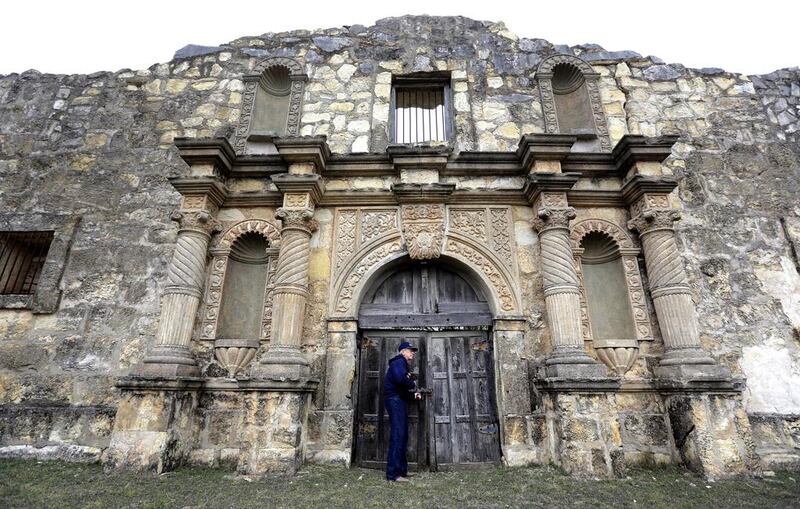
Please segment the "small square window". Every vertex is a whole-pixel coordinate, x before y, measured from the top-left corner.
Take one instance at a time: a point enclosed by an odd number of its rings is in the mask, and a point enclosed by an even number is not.
[[[54,231],[41,231],[39,232],[0,232],[0,295],[33,295],[36,291],[41,273],[52,241]]]
[[[450,141],[451,121],[449,91],[449,80],[441,79],[398,77],[394,82],[392,98],[393,103],[392,114],[392,142],[399,144],[411,144]]]

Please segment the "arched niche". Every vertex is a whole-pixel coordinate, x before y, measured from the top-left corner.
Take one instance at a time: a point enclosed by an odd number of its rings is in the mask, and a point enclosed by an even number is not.
[[[598,219],[589,219],[577,223],[572,227],[570,239],[582,288],[582,328],[585,341],[617,339],[635,339],[639,341],[652,341],[652,333],[637,258],[639,252],[626,232],[614,223]]]
[[[570,55],[554,55],[542,61],[535,75],[539,89],[544,113],[546,133],[570,134],[577,136],[578,140],[573,146],[573,152],[611,151],[611,143],[598,85],[599,76],[589,64],[578,58]]]
[[[272,140],[276,137],[299,135],[299,124],[305,84],[308,78],[299,62],[289,58],[280,57],[268,59],[259,63],[254,70],[254,74],[244,76],[244,91],[242,99],[242,111],[235,135],[234,148],[238,154],[262,154],[277,153]]]
[[[280,240],[280,231],[273,223],[264,220],[250,219],[233,225],[218,238],[211,250],[211,269],[206,288],[200,336],[201,340],[230,339],[255,339],[268,340],[271,334],[272,312],[272,293]]]

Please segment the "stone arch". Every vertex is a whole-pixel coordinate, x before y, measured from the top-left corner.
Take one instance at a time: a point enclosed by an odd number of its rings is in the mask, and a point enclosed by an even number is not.
[[[617,225],[609,221],[601,219],[587,219],[574,224],[571,229],[570,236],[571,246],[573,250],[580,249],[580,242],[586,235],[592,232],[599,232],[607,235],[616,242],[617,246],[621,249],[635,249],[632,239],[627,232]]]
[[[451,263],[483,291],[494,317],[520,315],[520,301],[519,294],[507,269],[483,248],[465,237],[454,235],[447,235],[446,248],[439,259]],[[333,287],[330,309],[330,316],[335,319],[356,317],[364,293],[376,279],[400,260],[408,256],[400,234],[396,233],[361,249],[342,270]]]
[[[234,242],[242,235],[249,232],[254,232],[263,236],[269,243],[270,247],[279,247],[280,243],[280,229],[275,225],[269,221],[258,219],[248,219],[239,222],[233,225],[224,232],[220,237],[217,246],[223,249],[230,249]]]
[[[585,77],[594,76],[598,75],[588,63],[581,59],[571,55],[561,54],[557,54],[544,59],[540,64],[536,72],[537,76],[544,74],[552,75],[556,66],[566,64],[573,66],[579,70]]]
[[[274,146],[270,148],[269,143],[274,135],[273,128],[278,130],[277,136],[299,136],[300,120],[305,84],[308,79],[303,67],[298,61],[287,57],[270,57],[256,64],[254,73],[243,77],[244,87],[240,119],[234,134],[233,147],[237,154],[254,153],[274,153]],[[265,96],[277,101],[271,117],[276,123],[267,122],[269,128],[259,127],[263,116],[259,116],[259,107],[258,96],[264,100]],[[284,113],[286,117],[283,124],[283,117]]]
[[[270,57],[256,64],[254,71],[255,74],[261,74],[273,67],[282,67],[287,69],[290,75],[301,75],[305,76],[303,68],[301,64],[295,60],[287,57]]]

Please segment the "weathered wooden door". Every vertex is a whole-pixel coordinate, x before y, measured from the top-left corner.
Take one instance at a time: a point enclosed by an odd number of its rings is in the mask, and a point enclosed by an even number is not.
[[[420,386],[432,389],[431,398],[409,405],[409,443],[408,458],[410,468],[444,469],[452,466],[496,462],[500,459],[499,433],[494,392],[492,347],[488,330],[491,323],[491,313],[480,291],[457,273],[436,264],[408,265],[380,281],[367,294],[359,312],[359,324],[363,327],[359,347],[355,457],[356,465],[384,469],[389,438],[389,423],[383,404],[382,384],[388,362],[396,354],[399,343],[405,339],[419,346],[419,351],[412,367],[418,374]]]

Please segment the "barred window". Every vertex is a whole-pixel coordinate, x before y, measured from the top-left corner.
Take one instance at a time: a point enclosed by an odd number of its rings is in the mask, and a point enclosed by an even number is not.
[[[445,142],[449,140],[450,125],[449,100],[448,95],[450,86],[443,80],[430,81],[410,80],[397,80],[393,89],[393,119],[392,138],[394,143],[407,144],[433,142]]]
[[[39,231],[37,232],[0,232],[0,295],[31,295],[35,293],[41,272],[44,265],[54,232],[50,231]]]

